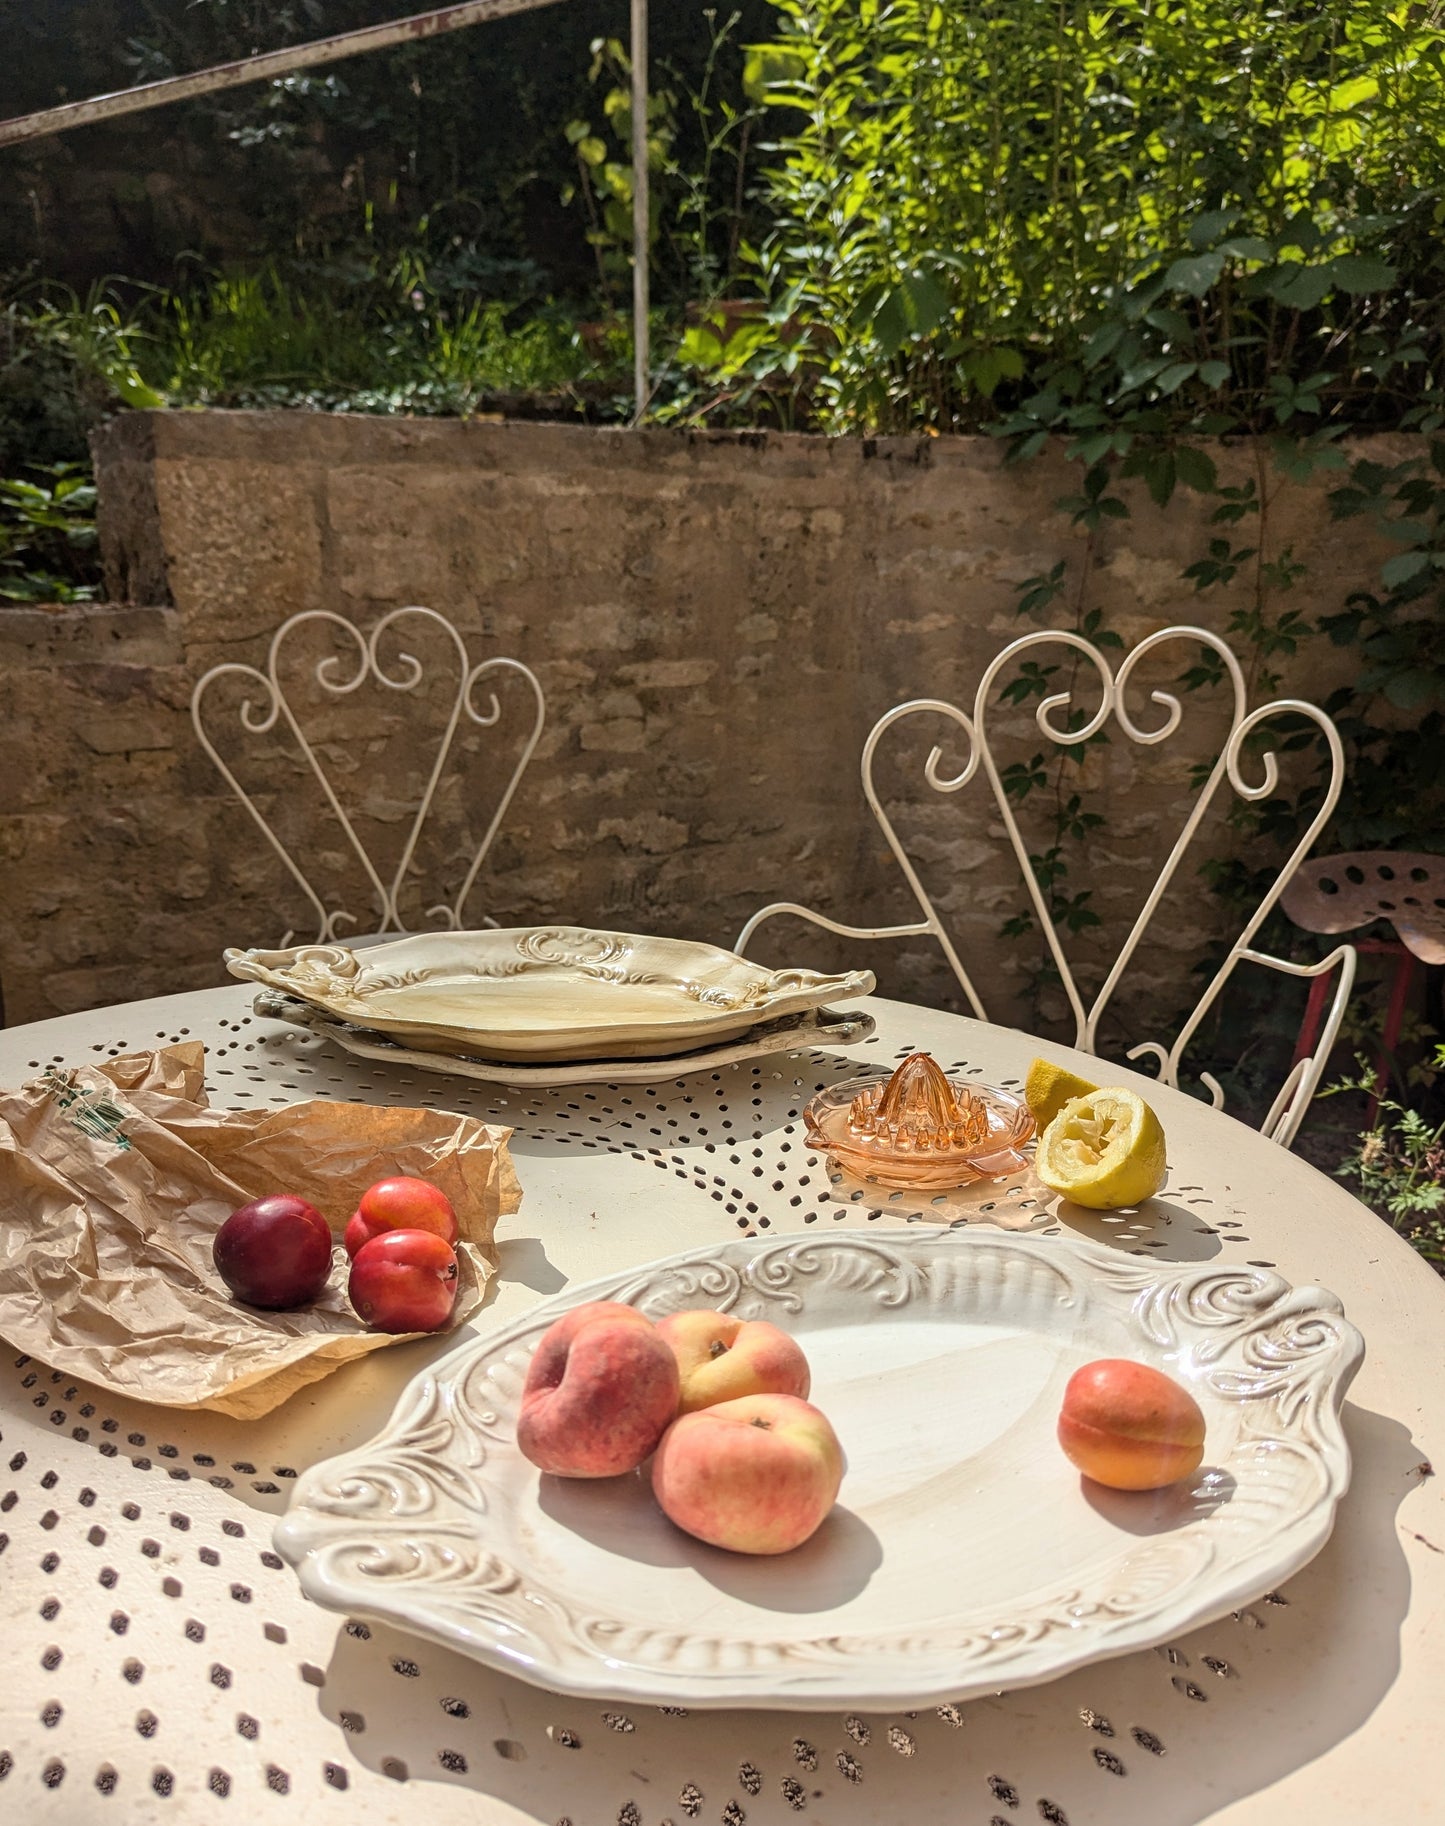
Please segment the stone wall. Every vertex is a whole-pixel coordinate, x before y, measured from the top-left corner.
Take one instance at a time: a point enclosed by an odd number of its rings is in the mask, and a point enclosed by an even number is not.
[[[221,949],[305,931],[306,908],[197,744],[187,709],[192,682],[213,664],[264,662],[269,636],[289,614],[321,607],[368,628],[391,607],[425,603],[453,617],[476,657],[506,653],[534,666],[548,694],[544,739],[468,909],[505,923],[561,919],[732,940],[746,915],[769,898],[801,899],[857,924],[909,920],[914,909],[858,786],[858,750],[875,717],[902,698],[933,695],[969,705],[986,661],[1019,632],[1017,585],[1086,547],[1054,502],[1078,483],[1059,453],[1010,469],[990,439],[847,440],[267,413],[126,414],[96,440],[108,606],[0,611],[0,739],[7,790],[0,824],[0,981],[10,1022],[222,980]],[[998,1017],[1022,1019],[1039,943],[998,937],[1021,894],[982,778],[951,798],[921,785],[931,730],[916,726],[880,755],[879,780]],[[1218,744],[1223,693],[1191,697],[1186,732],[1166,752],[1115,742],[1089,755],[1082,782],[1109,819],[1074,870],[1117,942],[1185,810],[1189,764]],[[1160,512],[1140,490],[1089,553],[1088,595],[1128,643],[1179,620],[1225,630],[1248,581],[1197,596],[1179,573],[1207,542],[1206,507],[1184,493]],[[316,705],[319,750],[343,777],[343,800],[396,851],[402,807],[431,762],[402,694],[372,688]],[[1279,485],[1272,537],[1310,560],[1293,604],[1310,615],[1336,606],[1380,561],[1356,523],[1331,525],[1317,486]],[[428,873],[454,884],[526,719],[520,697],[504,689],[497,731],[472,731],[442,797],[444,831],[422,856]],[[1178,1005],[1218,910],[1190,871],[1170,901],[1121,1012],[1133,1034]],[[864,948],[782,923],[755,948],[778,962],[869,961],[887,993],[959,1003],[936,948],[914,939]],[[264,801],[314,852],[338,853],[298,761],[275,734],[257,777]],[[1287,691],[1322,696],[1348,657],[1317,641],[1285,673]],[[1002,759],[1030,757],[1041,745],[1024,712],[1000,713]],[[225,753],[242,754],[235,696],[221,685]],[[1149,678],[1167,684],[1190,655],[1175,650]]]

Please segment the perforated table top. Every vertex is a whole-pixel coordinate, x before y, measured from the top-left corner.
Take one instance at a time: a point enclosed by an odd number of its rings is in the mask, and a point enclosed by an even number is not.
[[[1310,1566],[1260,1603],[1162,1648],[1095,1665],[1042,1687],[896,1717],[611,1707],[546,1694],[432,1644],[311,1605],[269,1542],[297,1471],[374,1433],[402,1387],[444,1345],[428,1341],[374,1354],[253,1423],[112,1401],[0,1345],[0,1607],[7,1675],[0,1687],[0,1820],[88,1826],[91,1821],[539,1822],[543,1826],[769,1826],[778,1822],[928,1826],[1190,1826],[1194,1822],[1444,1822],[1437,1715],[1445,1680],[1445,1502],[1428,1466],[1445,1390],[1445,1293],[1424,1263],[1340,1187],[1273,1144],[1185,1097],[1122,1074],[1147,1091],[1170,1135],[1171,1179],[1147,1217],[1077,1217],[1070,1229],[1137,1255],[1261,1263],[1337,1291],[1368,1346],[1345,1413],[1355,1472],[1331,1542]],[[877,1034],[848,1053],[783,1054],[653,1086],[525,1093],[349,1058],[309,1033],[254,1017],[243,986],[118,1007],[0,1033],[2,1081],[186,1037],[204,1041],[212,1102],[233,1108],[314,1096],[438,1106],[512,1124],[524,1205],[500,1230],[501,1270],[482,1327],[571,1283],[730,1235],[930,1221],[938,1216],[851,1196],[805,1148],[799,1112],[814,1089],[924,1046],[949,1067],[1015,1081],[1039,1046],[1024,1034],[876,999]],[[973,1203],[970,1217],[1053,1229],[1056,1221],[1010,1189]],[[1097,1064],[1049,1046],[1050,1055],[1088,1075]]]

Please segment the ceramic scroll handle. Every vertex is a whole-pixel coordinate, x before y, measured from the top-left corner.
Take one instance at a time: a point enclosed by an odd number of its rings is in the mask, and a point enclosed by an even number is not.
[[[222,956],[230,974],[243,980],[256,981],[283,988],[298,984],[319,988],[349,985],[363,968],[355,953],[347,947],[334,945],[314,945],[281,950],[228,948]]]
[[[838,996],[870,994],[876,986],[876,978],[871,971],[863,970],[837,975],[803,969],[796,968],[771,972],[764,983],[758,986],[761,995],[779,994],[789,991],[819,988],[835,989]]]

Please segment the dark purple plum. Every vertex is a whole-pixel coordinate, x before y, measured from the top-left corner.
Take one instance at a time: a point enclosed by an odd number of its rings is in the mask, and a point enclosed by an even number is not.
[[[273,1194],[255,1200],[233,1212],[218,1229],[213,1246],[214,1265],[234,1297],[245,1304],[275,1310],[296,1308],[312,1302],[326,1284],[332,1265],[332,1234],[324,1217],[311,1204],[291,1194]]]

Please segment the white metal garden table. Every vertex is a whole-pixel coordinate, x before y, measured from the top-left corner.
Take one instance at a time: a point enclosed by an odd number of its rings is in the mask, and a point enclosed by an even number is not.
[[[1438,1714],[1445,1678],[1445,1499],[1430,1467],[1445,1387],[1445,1291],[1425,1264],[1339,1186],[1259,1135],[1181,1095],[1119,1073],[1147,1091],[1170,1135],[1171,1178],[1151,1218],[1080,1218],[1077,1232],[1157,1259],[1264,1263],[1337,1292],[1368,1346],[1345,1411],[1355,1473],[1329,1546],[1279,1593],[1180,1640],[1012,1694],[900,1716],[623,1709],[548,1695],[422,1640],[319,1610],[269,1546],[297,1470],[372,1434],[407,1380],[444,1346],[423,1342],[372,1355],[255,1423],[110,1401],[12,1351],[0,1351],[0,1591],[8,1678],[0,1686],[0,1818],[81,1826],[100,1820],[454,1821],[592,1826],[811,1821],[817,1825],[1010,1826],[1033,1819],[1071,1826],[1444,1821]],[[783,1054],[653,1086],[520,1092],[348,1058],[305,1032],[251,1015],[251,990],[238,986],[116,1007],[0,1033],[0,1080],[187,1038],[204,1041],[212,1102],[232,1108],[318,1096],[447,1107],[509,1124],[525,1202],[498,1234],[502,1268],[481,1323],[516,1314],[569,1283],[731,1235],[901,1223],[897,1212],[841,1198],[803,1142],[799,1112],[808,1095],[861,1064],[880,1065],[917,1048],[1015,1080],[1038,1047],[1027,1035],[908,1005],[874,999],[877,1034],[848,1053]],[[1050,1046],[1049,1055],[1097,1077],[1098,1062]]]

